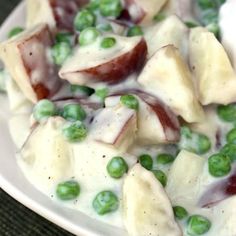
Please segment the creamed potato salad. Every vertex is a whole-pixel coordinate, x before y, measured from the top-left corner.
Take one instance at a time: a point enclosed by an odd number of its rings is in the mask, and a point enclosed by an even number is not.
[[[83,212],[90,217],[125,230],[129,236],[179,236],[183,235],[236,236],[236,67],[236,30],[234,26],[236,19],[236,0],[66,0],[27,0],[27,21],[24,28],[16,27],[9,32],[8,39],[0,44],[0,57],[5,66],[0,73],[0,90],[7,93],[12,114],[9,125],[13,139],[19,151],[17,160],[26,178],[38,189],[59,204]]]

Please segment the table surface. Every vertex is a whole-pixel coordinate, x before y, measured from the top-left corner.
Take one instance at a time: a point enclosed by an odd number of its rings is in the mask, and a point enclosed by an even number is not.
[[[19,203],[13,199],[2,190],[0,188],[0,236],[74,236],[55,225],[49,222],[40,216],[36,214]],[[21,0],[0,0],[0,25],[12,10]]]

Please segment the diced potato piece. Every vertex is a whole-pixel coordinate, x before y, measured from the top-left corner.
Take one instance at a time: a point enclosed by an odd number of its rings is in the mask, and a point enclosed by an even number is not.
[[[73,163],[72,162],[72,156],[73,152],[68,142],[64,138],[61,132],[61,129],[64,124],[64,119],[56,117],[49,118],[47,122],[39,125],[34,129],[28,138],[21,151],[21,161],[28,169],[27,173],[32,176],[30,178],[40,184],[43,189],[47,188],[47,189],[51,190],[54,182],[60,181],[65,178],[69,178],[72,172]],[[50,177],[51,181],[48,178]]]
[[[154,16],[159,12],[166,2],[168,0],[147,0],[149,1],[143,0],[125,0],[125,5],[130,15],[133,22],[136,23],[140,23],[144,25],[150,24],[153,20]]]
[[[91,137],[95,140],[104,143],[112,145],[121,150],[127,151],[128,147],[134,142],[137,129],[137,118],[136,111],[127,108],[121,105],[117,105],[117,106],[105,108],[95,117],[91,125]]]
[[[199,103],[195,94],[194,88],[190,72],[187,66],[183,60],[177,49],[173,45],[169,45],[162,48],[156,52],[153,56],[147,63],[142,72],[138,78],[138,82],[145,88],[153,94],[159,97],[177,114],[181,116],[188,122],[197,122],[202,120],[204,116],[203,110]]]
[[[177,49],[178,48],[182,56],[187,60],[188,52],[188,44],[189,30],[186,26],[177,16],[174,15],[169,17],[162,22],[149,27],[146,30],[145,28],[145,32],[144,36],[147,42],[148,48],[148,58],[150,58],[154,55],[157,50],[161,48],[170,44],[174,45]]]
[[[171,167],[168,177],[168,182],[166,188],[167,193],[171,200],[173,204],[177,204],[184,203],[194,205],[196,205],[199,199],[199,185],[202,172],[203,172],[204,166],[206,162],[205,158],[199,156],[188,151],[182,150],[178,155]]]
[[[123,192],[123,200],[124,222],[127,230],[130,236],[142,236],[153,235],[174,236],[178,236],[183,235],[178,225],[175,221],[173,212],[171,204],[167,196],[165,191],[160,183],[151,172],[142,167],[140,164],[136,164],[129,172],[127,176],[124,181]]]
[[[48,98],[54,95],[58,90],[60,88],[61,82],[58,78],[56,66],[50,60],[48,53],[49,48],[52,46],[53,42],[48,26],[44,24],[40,24],[18,35],[7,41],[0,44],[0,56],[2,60],[3,60],[7,70],[15,81],[26,97],[35,104],[39,100],[44,98]]]
[[[27,27],[31,27],[36,25],[40,23],[45,23],[49,25],[51,31],[54,32],[61,30],[73,31],[73,21],[75,16],[78,11],[79,7],[84,5],[84,4],[88,3],[88,0],[32,0],[27,0]]]
[[[203,105],[206,105],[214,103],[221,104],[228,104],[236,101],[236,75],[233,69],[229,59],[223,47],[220,43],[215,37],[213,33],[209,32],[205,29],[200,27],[198,27],[191,30],[190,37],[189,49],[190,53],[190,62],[192,70],[194,74],[198,90],[200,100]]]
[[[144,64],[146,60],[147,50],[147,46],[145,41],[142,37],[138,36],[134,37],[124,37],[116,35],[108,35],[111,37],[115,37],[116,41],[116,45],[109,49],[105,49],[101,48],[100,44],[102,39],[98,37],[97,41],[90,45],[82,47],[77,47],[72,57],[68,58],[68,59],[64,64],[59,72],[60,78],[68,80],[71,84],[88,85],[96,83],[101,82],[112,84],[118,83],[126,79],[131,74],[140,70]]]

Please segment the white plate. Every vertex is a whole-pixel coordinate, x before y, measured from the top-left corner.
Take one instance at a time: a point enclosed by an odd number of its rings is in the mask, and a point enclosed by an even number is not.
[[[61,227],[79,236],[92,236],[96,235],[107,236],[124,236],[127,234],[120,229],[108,225],[97,221],[81,213],[65,208],[63,208],[59,205],[53,202],[34,188],[26,179],[23,175],[16,162],[15,155],[15,148],[12,142],[8,129],[8,125],[7,123],[10,117],[10,114],[8,110],[7,100],[5,96],[0,95],[0,102],[1,106],[0,113],[0,145],[1,149],[0,156],[0,187],[3,189],[14,198],[32,210]],[[14,26],[24,25],[25,9],[25,4],[21,3],[12,13],[2,26],[0,30],[0,41],[6,38],[7,32]]]

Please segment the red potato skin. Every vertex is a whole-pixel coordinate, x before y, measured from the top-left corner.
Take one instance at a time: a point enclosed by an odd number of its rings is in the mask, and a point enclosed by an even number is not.
[[[111,84],[119,83],[120,82],[126,79],[132,73],[137,71],[137,72],[141,70],[143,66],[146,61],[147,51],[147,45],[144,39],[142,39],[136,46],[133,50],[127,53],[104,64],[82,71],[85,74],[89,75],[94,81],[105,82]]]
[[[166,135],[166,141],[171,142],[178,142],[180,139],[180,125],[179,121],[177,117],[168,106],[163,103],[160,99],[145,92],[137,89],[127,89],[129,90],[124,90],[111,95],[109,96],[118,96],[126,94],[132,94],[137,96],[150,106],[151,110],[155,112],[163,128]],[[168,130],[171,130],[173,135],[169,136],[169,134]]]
[[[160,99],[149,94],[144,92],[138,91],[137,94],[141,99],[147,103],[156,114],[159,119],[162,126],[165,132],[167,141],[172,142],[176,142],[180,140],[180,126],[179,121],[177,117],[168,106],[163,103]],[[168,132],[168,130],[171,130],[172,132],[173,137],[169,137]]]
[[[53,65],[49,64],[46,53],[46,48],[53,45],[53,40],[49,31],[49,27],[45,25],[43,29],[36,34],[28,38],[17,46],[20,53],[23,64],[28,75],[30,80],[30,83],[35,93],[38,100],[44,99],[45,98],[49,98],[55,94],[60,88],[61,82],[57,75],[58,73],[57,68]],[[37,70],[41,73],[40,77],[36,83],[32,81],[32,76]],[[38,48],[33,47],[34,44],[40,45],[40,49],[44,52],[39,55]]]
[[[205,208],[209,208],[216,205],[218,203],[234,195],[236,195],[236,168],[235,168],[232,175],[227,178],[223,180],[221,180],[217,183],[215,184],[204,193],[200,199],[199,204],[201,207]]]
[[[122,140],[125,135],[126,137],[126,130],[128,130],[128,128],[131,124],[132,126],[132,123],[136,123],[137,122],[137,118],[136,114],[135,114],[131,116],[127,121],[123,127],[119,135],[114,142],[115,143],[111,143],[116,146],[116,145],[120,145],[119,144]]]
[[[89,2],[88,0],[50,0],[49,2],[51,6],[54,16],[55,19],[57,24],[57,28],[60,30],[65,30],[73,32],[73,24],[74,18],[77,13],[79,9],[79,8],[83,6]]]

